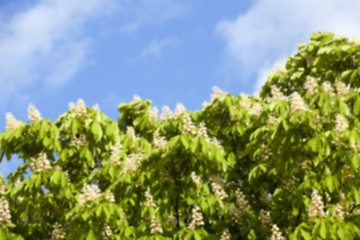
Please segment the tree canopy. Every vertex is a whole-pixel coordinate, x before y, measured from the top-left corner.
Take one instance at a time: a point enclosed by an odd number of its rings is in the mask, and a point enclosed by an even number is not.
[[[28,123],[15,119],[11,113],[6,113],[7,127],[0,135],[0,156],[2,161],[16,157],[23,163],[5,179],[0,177],[0,239],[201,239],[277,239],[360,239],[360,157],[359,153],[360,121],[360,45],[357,40],[324,32],[316,32],[310,36],[310,42],[298,45],[298,53],[288,58],[285,67],[277,66],[277,71],[271,72],[259,95],[232,95],[214,87],[210,102],[198,111],[187,111],[182,104],[178,104],[174,113],[165,105],[159,118],[157,108],[152,106],[150,101],[135,97],[131,103],[121,103],[118,108],[120,114],[117,121],[110,119],[95,106],[89,109],[80,98],[76,104],[70,102],[68,111],[60,115],[56,121],[43,118],[35,106],[29,105]]]

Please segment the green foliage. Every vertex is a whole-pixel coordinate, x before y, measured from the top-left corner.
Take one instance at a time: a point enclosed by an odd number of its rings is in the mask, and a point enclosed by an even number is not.
[[[0,158],[10,160],[15,153],[23,163],[4,180],[1,176],[0,239],[196,239],[266,239],[282,235],[289,239],[360,239],[360,233],[360,168],[359,142],[360,132],[360,98],[358,90],[360,86],[360,44],[324,31],[312,34],[309,43],[298,45],[299,52],[287,59],[286,69],[271,73],[259,97],[226,94],[218,91],[212,96],[212,101],[202,109],[194,112],[186,111],[179,106],[175,114],[169,113],[158,119],[156,109],[151,108],[151,101],[138,99],[118,106],[120,114],[117,122],[110,119],[98,110],[85,107],[81,101],[54,121],[37,118],[28,124],[18,121],[7,115],[7,129],[0,134]]]

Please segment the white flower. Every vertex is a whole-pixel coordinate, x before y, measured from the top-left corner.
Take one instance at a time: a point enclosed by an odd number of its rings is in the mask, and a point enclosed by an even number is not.
[[[299,111],[304,111],[308,110],[307,106],[306,105],[299,94],[296,92],[294,92],[291,96],[291,109],[292,109],[291,113],[293,114]]]
[[[254,98],[256,99],[260,98],[259,92],[254,92],[253,95]]]
[[[338,79],[336,79],[335,84],[338,97],[339,96],[341,96],[346,94],[350,91],[349,90],[343,82]]]
[[[336,204],[336,205],[333,211],[333,216],[337,216],[339,219],[344,220],[344,213],[343,208],[340,204]]]
[[[7,201],[4,197],[1,197],[0,200],[0,224],[7,223],[11,223],[11,216],[9,208],[9,205]]]
[[[142,159],[143,155],[139,153],[133,154],[135,153],[132,153],[125,158],[124,163],[124,169],[123,169],[125,173],[128,173],[136,171],[140,164]]]
[[[37,110],[33,104],[29,104],[28,111],[28,122],[33,122],[37,121],[41,119],[41,115],[39,111]]]
[[[140,101],[141,99],[138,95],[134,94],[133,97],[133,101]]]
[[[49,169],[51,168],[50,163],[45,152],[40,152],[36,158],[30,158],[30,162],[29,160],[30,166],[32,171],[38,171],[44,169]]]
[[[276,101],[284,99],[284,96],[282,92],[280,92],[280,90],[274,85],[272,85],[271,88],[271,93],[272,97],[268,100],[272,103],[272,102],[276,102]]]
[[[202,106],[204,108],[208,106],[210,104],[206,101],[203,101]]]
[[[211,101],[212,103],[215,99],[219,99],[226,95],[227,93],[215,86],[213,88],[212,86],[213,94],[211,96]]]
[[[126,135],[128,135],[132,137],[132,138],[136,138],[135,131],[133,127],[131,126],[127,126],[126,131]]]
[[[100,112],[100,108],[98,104],[96,102],[96,104],[92,106],[92,109],[98,112]]]
[[[52,232],[51,239],[55,240],[59,240],[64,239],[66,238],[66,234],[64,228],[62,228],[62,227],[57,221],[53,226],[53,230]]]
[[[323,85],[321,85],[325,92],[327,92],[330,96],[334,96],[335,94],[333,93],[333,89],[330,83],[331,82],[326,81],[321,84]]]
[[[156,234],[160,234],[163,233],[163,230],[160,223],[156,217],[157,216],[153,215],[152,214],[151,219],[150,230],[151,228],[150,234],[152,235]]]
[[[277,122],[277,118],[275,116],[271,115],[269,115],[269,117],[267,121],[268,124],[273,125]]]
[[[274,66],[277,72],[281,73],[285,73],[286,71],[286,69],[282,66],[279,64],[275,64]]]
[[[111,154],[109,161],[110,164],[119,165],[120,165],[120,154],[122,150],[122,146],[120,142],[115,142],[117,143],[113,146]]]
[[[206,129],[205,123],[201,122],[199,125],[199,127],[198,131],[196,135],[199,137],[201,137],[205,139],[206,141],[210,142],[210,139],[207,132],[207,127]]]
[[[312,95],[317,92],[317,89],[316,89],[318,86],[317,82],[313,77],[309,76],[308,77],[307,75],[305,84],[307,88],[307,92],[306,94],[311,96]]]
[[[174,115],[168,106],[163,106],[162,109],[162,114],[160,116],[160,120],[164,121],[168,119],[172,119],[174,116]]]
[[[336,117],[335,124],[335,128],[334,130],[336,135],[335,144],[339,144],[340,142],[340,134],[346,130],[348,126],[348,125],[344,119],[341,115],[342,114],[338,114]]]
[[[82,147],[86,146],[87,142],[86,141],[86,136],[83,134],[82,133],[79,137],[79,138],[75,136],[76,135],[71,136],[70,145],[69,143],[70,147],[74,147],[78,146]]]
[[[182,118],[183,121],[182,132],[183,135],[194,134],[195,134],[195,130],[194,130],[195,128],[191,119],[190,115],[187,113],[185,113]]]
[[[231,237],[230,233],[228,229],[227,229],[225,230],[224,230],[221,236],[220,240],[230,240],[231,238]]]
[[[72,102],[69,103],[69,108],[70,110],[74,110],[76,113],[77,117],[79,117],[79,118],[84,116],[84,118],[87,114],[86,106],[84,102],[81,98],[79,98],[76,105]]]
[[[105,198],[110,201],[110,202],[115,203],[115,199],[114,195],[111,191],[107,191],[109,192],[106,192]]]
[[[236,197],[236,203],[239,208],[242,212],[248,211],[250,208],[248,201],[247,202],[245,195],[239,190],[241,189],[237,189],[235,193]]]
[[[249,97],[249,96],[244,93],[241,93],[240,96],[241,96],[241,100],[240,103],[241,107],[242,107],[249,111],[251,107],[251,101]]]
[[[167,142],[165,138],[166,137],[160,136],[158,131],[156,131],[154,135],[153,142],[154,147],[157,148],[162,148],[166,146]]]
[[[276,224],[273,224],[272,229],[272,231],[271,240],[285,240],[285,239],[282,235],[282,234]]]
[[[157,107],[152,107],[154,108],[150,109],[150,114],[149,119],[152,123],[153,122],[157,119],[158,115],[158,111]]]
[[[109,225],[106,225],[103,230],[102,234],[103,238],[106,238],[104,239],[108,238],[113,235],[113,233]]]
[[[184,105],[180,103],[177,103],[175,110],[175,116],[179,116],[180,115],[186,111],[186,109]]]
[[[196,174],[194,171],[191,173],[191,177],[193,181],[197,184],[201,182],[201,178],[197,175]]]
[[[195,205],[192,210],[191,222],[190,223],[188,226],[189,229],[191,230],[195,230],[195,228],[201,226],[205,224],[203,220],[203,216],[201,212],[199,207]]]
[[[311,202],[309,207],[308,212],[309,217],[325,217],[324,206],[323,202],[322,202],[321,198],[318,194],[318,191],[315,189],[314,189],[311,195]]]
[[[6,113],[6,129],[14,129],[18,128],[21,124],[18,122],[17,121],[14,116],[10,113]]]
[[[262,109],[262,105],[259,103],[255,103],[251,109],[251,115],[252,113],[255,117],[259,117],[260,114]]]
[[[145,193],[146,198],[146,202],[145,205],[149,207],[152,207],[157,208],[157,206],[153,199],[153,197],[150,192],[150,190],[147,190]]]
[[[220,143],[216,137],[212,137],[210,141],[210,143],[211,143],[217,147],[220,148],[222,147]]]
[[[271,224],[272,220],[272,219],[269,212],[263,209],[261,209],[259,213],[259,217],[262,225],[265,227]]]
[[[227,193],[224,190],[220,184],[213,182],[212,184],[211,182],[211,187],[213,192],[214,192],[216,198],[220,200],[224,200],[223,199],[228,197]]]
[[[82,190],[82,194],[80,194],[78,201],[78,205],[81,205],[87,201],[92,201],[97,199],[101,196],[101,192],[97,185],[93,185],[91,186],[87,184],[84,184]]]

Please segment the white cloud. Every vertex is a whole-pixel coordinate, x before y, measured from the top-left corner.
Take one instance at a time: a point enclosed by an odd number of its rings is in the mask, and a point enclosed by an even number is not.
[[[360,15],[357,13],[360,8],[360,1],[354,0],[319,0],[315,1],[311,0],[294,1],[282,0],[259,0],[244,14],[239,16],[234,20],[222,20],[217,24],[216,31],[220,36],[226,40],[226,53],[237,66],[241,65],[241,73],[246,76],[257,74],[257,81],[253,86],[257,91],[264,80],[266,75],[265,71],[272,69],[277,60],[284,59],[295,52],[297,43],[307,42],[311,33],[318,31],[328,31],[349,36],[356,35],[360,35]]]
[[[179,41],[178,39],[172,37],[168,37],[160,41],[156,39],[154,40],[147,46],[142,50],[139,57],[142,58],[144,58],[152,55],[155,56],[159,56],[162,52],[165,47],[170,46],[176,45]]]
[[[121,30],[126,33],[134,33],[138,31],[142,27],[146,25],[156,25],[183,15],[184,14],[189,11],[190,7],[179,3],[179,1],[171,0],[140,0],[138,1],[129,1],[123,4],[123,14],[127,14],[130,15],[130,19],[127,23],[122,26]]]
[[[19,93],[27,87],[32,86],[36,83],[45,84],[47,87],[55,85],[59,86],[68,81],[86,61],[86,53],[89,40],[83,36],[83,28],[90,19],[96,16],[109,13],[114,6],[112,0],[87,0],[86,2],[79,0],[40,0],[33,6],[26,10],[20,11],[16,14],[7,18],[7,20],[0,19],[0,84],[2,88],[2,93],[0,96],[0,101],[3,107],[9,99]]]

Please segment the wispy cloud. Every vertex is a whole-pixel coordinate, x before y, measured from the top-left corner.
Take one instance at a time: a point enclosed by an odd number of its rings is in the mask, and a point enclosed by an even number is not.
[[[144,58],[152,55],[155,56],[160,56],[164,48],[169,46],[173,46],[179,43],[180,42],[177,38],[171,37],[169,37],[162,40],[158,40],[156,39],[154,40],[147,46],[142,50],[139,56],[139,58]]]
[[[149,25],[157,25],[169,20],[176,18],[181,16],[190,10],[189,6],[179,2],[175,0],[136,0],[134,1],[128,1],[123,3],[123,14],[127,14],[129,18],[128,22],[121,27],[121,30],[126,33],[134,33],[144,26]]]
[[[315,1],[311,0],[294,1],[282,0],[259,0],[244,14],[239,16],[234,20],[223,20],[218,23],[216,27],[216,31],[222,38],[226,40],[226,53],[232,62],[236,62],[237,67],[241,66],[241,73],[247,76],[257,74],[257,81],[254,85],[254,90],[258,90],[264,80],[264,70],[270,70],[275,63],[280,60],[285,58],[296,51],[296,44],[307,41],[310,34],[316,31],[328,31],[349,36],[360,34],[360,15],[357,13],[360,8],[360,1],[354,0],[319,0]]]
[[[10,98],[15,96],[27,87],[39,82],[41,86],[46,86],[61,85],[69,81],[78,70],[86,61],[86,55],[90,39],[84,35],[84,26],[91,19],[97,16],[109,13],[114,5],[113,0],[87,0],[86,2],[79,0],[63,1],[65,0],[40,0],[35,5],[12,16],[8,16],[0,20],[0,84],[2,88],[2,93],[0,96],[0,101],[3,107]]]

